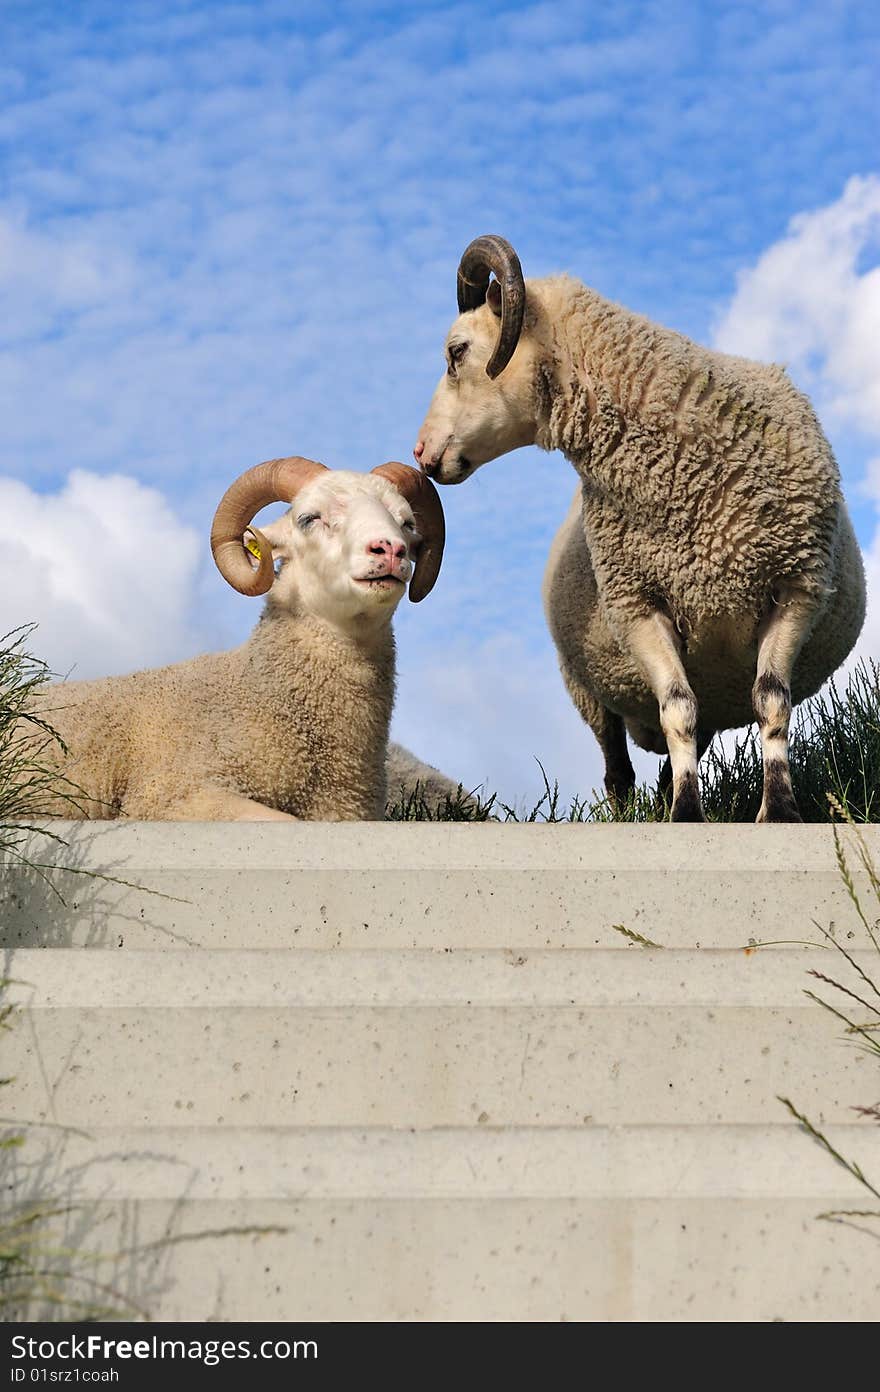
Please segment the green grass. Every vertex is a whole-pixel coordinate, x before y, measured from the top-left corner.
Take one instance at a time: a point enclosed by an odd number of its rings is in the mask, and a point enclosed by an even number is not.
[[[48,811],[58,799],[76,806],[77,788],[59,772],[58,764],[66,751],[60,736],[30,709],[31,702],[53,675],[44,662],[30,653],[27,646],[34,626],[17,628],[0,639],[0,867],[13,863],[28,866],[48,882],[52,866],[30,860],[25,843],[33,832],[42,832],[62,846],[65,842],[42,826]],[[69,1211],[45,1202],[32,1202],[19,1197],[16,1158],[27,1140],[23,1132],[13,1127],[0,1137],[5,1202],[0,1217],[0,1320],[25,1320],[37,1310],[46,1317],[96,1319],[124,1312],[117,1298],[105,1291],[98,1297],[98,1284],[87,1271],[85,1255],[71,1265],[70,1254],[54,1248],[48,1235],[53,1221]],[[4,998],[10,983],[0,980],[0,1036],[14,1026],[15,1010]],[[15,1080],[2,1077],[0,1090]]]
[[[838,954],[840,971],[834,976],[814,969],[809,973],[821,984],[822,994],[808,988],[804,994],[831,1014],[844,1028],[845,1038],[872,1058],[880,1066],[880,918],[872,918],[863,905],[855,884],[840,829],[835,824],[834,835],[838,868],[857,916],[864,943],[877,955],[877,971],[865,968],[832,932],[817,924],[827,946]],[[819,1144],[837,1164],[844,1168],[873,1200],[880,1202],[880,1175],[869,1179],[856,1160],[843,1155],[789,1098],[779,1097],[780,1101],[812,1140]],[[876,909],[880,911],[880,874],[854,821],[835,799],[831,808],[849,824],[850,843],[867,878]],[[865,1219],[880,1223],[880,1207],[828,1210],[818,1215],[823,1220],[860,1224]],[[880,1124],[880,1102],[866,1105],[852,1103],[852,1110],[863,1118]]]
[[[107,1256],[78,1246],[73,1250],[59,1246],[52,1235],[67,1227],[76,1207],[27,1198],[26,1133],[11,1125],[0,1138],[0,1165],[5,1202],[0,1217],[0,1320],[130,1318],[139,1313],[120,1294],[100,1281],[97,1270]],[[68,843],[45,826],[46,818],[66,806],[76,815],[80,789],[60,771],[67,749],[55,729],[31,710],[31,703],[53,676],[46,664],[27,649],[34,625],[17,628],[0,639],[0,871],[12,864],[32,870],[63,901],[53,881],[54,863],[31,859],[27,842],[33,833],[40,833],[62,849]],[[15,1010],[5,997],[10,983],[0,979],[0,1036],[15,1025]],[[65,871],[103,881],[112,877],[66,865]],[[0,1077],[0,1096],[15,1079]]]
[[[794,792],[804,821],[827,822],[833,819],[829,793],[854,823],[880,821],[880,670],[874,662],[858,664],[842,688],[832,682],[826,690],[795,708],[790,739],[790,765]],[[460,787],[457,794],[431,805],[418,785],[388,805],[386,819],[411,821],[590,822],[657,822],[669,819],[655,783],[636,786],[624,808],[617,808],[603,792],[594,790],[563,803],[557,780],[551,781],[539,761],[545,792],[532,807],[515,807],[502,802],[495,793],[483,798]],[[704,809],[710,822],[754,822],[761,803],[763,775],[760,745],[754,726],[737,737],[732,752],[715,740],[700,763],[700,778]],[[584,729],[584,740],[593,739],[589,731]]]
[[[617,809],[604,794],[594,793],[588,798],[573,798],[567,805],[562,802],[557,780],[551,785],[543,766],[538,763],[546,790],[535,804],[516,807],[501,801],[495,793],[483,799],[478,790],[467,791],[460,783],[455,793],[430,801],[419,782],[404,791],[386,807],[386,821],[435,821],[524,823],[545,822],[649,821],[658,819],[655,793],[647,786],[635,788],[625,808]]]
[[[880,821],[880,672],[876,663],[859,663],[841,689],[833,680],[825,691],[797,706],[792,723],[789,754],[793,788],[802,817],[809,822],[828,822],[834,818],[828,798],[829,792],[855,823]],[[733,756],[725,758],[717,742],[708,750],[701,767],[704,806],[711,821],[753,821],[760,806],[762,789],[762,763],[757,733],[752,727],[738,739]]]
[[[31,711],[32,701],[53,676],[43,661],[30,653],[26,646],[35,626],[27,625],[0,637],[0,857],[18,859],[22,857],[24,844],[32,832],[44,830],[43,824],[50,808],[59,798],[76,810],[78,788],[61,774],[58,765],[67,751],[63,741],[50,725]]]

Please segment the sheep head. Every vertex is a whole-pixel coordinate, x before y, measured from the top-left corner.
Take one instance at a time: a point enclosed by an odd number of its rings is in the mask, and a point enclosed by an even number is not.
[[[273,589],[272,604],[282,607],[293,601],[332,622],[344,624],[372,617],[383,622],[390,617],[409,582],[411,600],[418,602],[431,590],[439,572],[445,533],[442,509],[436,490],[418,470],[399,463],[382,464],[368,474],[330,470],[313,461],[295,457],[254,466],[232,484],[217,507],[210,540],[216,564],[230,585],[243,594],[258,595]],[[292,506],[282,517],[260,529],[251,525],[254,515],[273,501],[288,501]],[[274,561],[281,559],[282,567],[276,580]]]
[[[470,243],[462,257],[457,276],[459,314],[448,333],[445,350],[447,366],[433,397],[413,453],[423,470],[442,483],[460,483],[489,459],[535,441],[534,350],[526,323],[526,291],[519,259],[510,244],[498,236],[483,236]]]

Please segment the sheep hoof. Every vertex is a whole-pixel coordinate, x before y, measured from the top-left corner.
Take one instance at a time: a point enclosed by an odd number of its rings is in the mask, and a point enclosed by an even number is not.
[[[670,821],[675,822],[706,823],[707,819],[702,809],[698,804],[695,808],[691,806],[683,807],[674,804],[671,814]]]
[[[756,818],[756,823],[803,823],[802,818],[793,799],[778,800],[768,806],[762,806]]]
[[[706,820],[701,804],[697,782],[695,777],[688,775],[682,781],[680,787],[676,790],[671,811],[671,822],[705,822]]]
[[[619,814],[626,809],[630,801],[635,785],[635,780],[629,781],[616,781],[605,778],[605,789],[607,797],[615,812]]]

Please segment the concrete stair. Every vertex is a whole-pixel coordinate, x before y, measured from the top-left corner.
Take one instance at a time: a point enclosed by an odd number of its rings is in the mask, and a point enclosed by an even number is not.
[[[880,1172],[880,1130],[852,1109],[879,1100],[878,1062],[843,1036],[843,1027],[805,995],[812,967],[853,984],[841,955],[820,947],[823,925],[877,978],[879,965],[838,872],[830,827],[787,827],[63,824],[64,847],[35,837],[30,858],[63,866],[49,878],[9,865],[2,874],[0,929],[16,1022],[3,1039],[4,1116],[27,1144],[1,1153],[7,1194],[61,1205],[54,1246],[75,1251],[136,1312],[166,1320],[875,1320],[880,1312],[880,1249],[869,1220],[818,1221],[826,1210],[880,1207],[792,1118],[776,1096],[786,1095],[876,1182]],[[860,870],[855,877],[871,920],[880,908]],[[880,829],[867,828],[865,841],[880,866]],[[660,945],[638,945],[621,928]]]

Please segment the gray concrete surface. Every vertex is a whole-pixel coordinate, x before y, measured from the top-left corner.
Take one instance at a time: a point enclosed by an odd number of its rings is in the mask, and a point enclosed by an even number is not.
[[[483,1124],[538,1127],[584,1124],[691,1124],[717,1120],[740,1124],[785,1122],[776,1093],[818,1096],[832,1068],[836,1088],[822,1103],[822,1120],[844,1121],[854,1100],[875,1098],[878,1067],[864,1052],[838,1043],[834,1022],[808,1001],[791,1009],[622,1006],[521,1008],[516,1006],[285,1008],[257,1007],[128,1009],[111,1003],[101,1007],[27,1010],[3,1048],[3,1070],[17,1079],[3,1105],[8,1117],[90,1128],[110,1115],[121,1125],[257,1125],[266,1118],[292,1125],[427,1127]]]
[[[0,919],[3,945],[252,948],[494,948],[629,947],[626,938],[608,935],[616,922],[670,947],[742,948],[750,941],[814,937],[813,917],[825,923],[849,919],[852,910],[836,866],[830,831],[824,827],[408,824],[194,825],[188,824],[60,823],[57,828],[70,842],[63,858],[78,871],[101,870],[137,887],[95,881],[82,873],[52,876],[67,902],[66,909],[39,875],[10,868],[3,877]],[[57,860],[53,843],[36,840],[33,859]],[[868,828],[868,843],[880,857],[878,828]]]
[[[830,828],[408,825],[183,826],[60,824],[68,849],[35,840],[36,857],[114,875],[128,885],[62,872],[63,905],[37,874],[7,866],[0,879],[0,932],[16,1025],[3,1039],[4,1115],[27,1132],[26,1146],[0,1153],[3,1182],[19,1202],[47,1198],[71,1207],[57,1221],[57,1245],[99,1254],[100,1278],[152,1319],[875,1320],[880,1309],[880,1223],[819,1221],[822,1210],[870,1208],[870,1196],[791,1120],[776,1094],[787,1095],[875,1180],[880,1173],[880,1132],[852,1109],[878,1100],[878,1067],[805,992],[811,967],[839,977],[844,965],[814,919],[877,977],[876,959],[840,878]],[[863,873],[856,875],[871,922],[880,912]],[[869,827],[865,842],[880,864],[880,834]],[[620,924],[663,946],[636,946]]]

